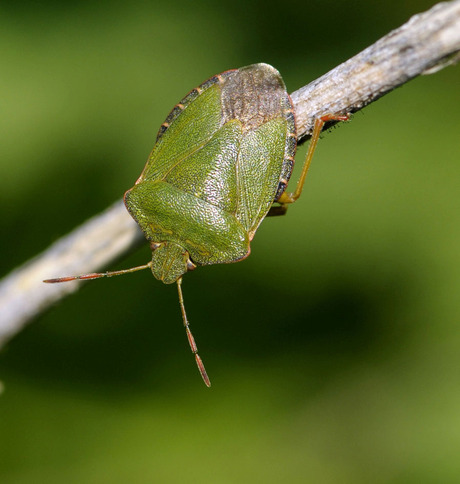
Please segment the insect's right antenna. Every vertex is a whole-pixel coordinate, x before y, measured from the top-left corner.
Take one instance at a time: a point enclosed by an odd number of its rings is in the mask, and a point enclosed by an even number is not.
[[[177,281],[179,300],[183,321],[190,347],[195,357],[196,362],[204,383],[209,387],[212,386],[203,363],[201,359],[198,354],[198,350],[193,336],[190,329],[187,317],[185,310],[182,291],[181,287],[182,281],[182,276]]]
[[[151,260],[150,262],[144,265],[122,270],[100,273],[92,273],[76,276],[70,276],[44,280],[43,282],[48,283],[58,283],[71,281],[76,280],[89,280],[104,277],[109,277],[121,275],[145,269],[150,268],[152,264]]]

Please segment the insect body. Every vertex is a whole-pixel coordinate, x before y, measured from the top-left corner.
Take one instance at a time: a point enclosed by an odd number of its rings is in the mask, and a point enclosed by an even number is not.
[[[250,243],[259,225],[267,215],[285,213],[287,206],[299,197],[321,129],[327,120],[347,120],[348,116],[327,115],[317,120],[304,167],[295,192],[285,193],[293,167],[297,140],[293,105],[278,70],[266,64],[257,64],[216,75],[193,90],[175,106],[159,130],[155,145],[143,171],[133,187],[124,194],[125,205],[144,233],[152,249],[152,259],[147,265],[120,271],[48,280],[44,282],[60,282],[76,279],[90,279],[121,274],[149,267],[155,277],[167,284],[177,282],[181,311],[189,342],[204,381],[210,387],[210,382],[190,330],[184,306],[181,286],[183,274],[201,265],[235,262],[246,258],[250,252]]]
[[[155,146],[143,171],[133,188],[125,193],[125,205],[153,246],[152,271],[156,278],[166,283],[174,282],[193,266],[232,262],[243,259],[249,255],[250,243],[258,226],[286,185],[292,169],[296,144],[295,125],[292,105],[278,71],[267,65],[260,64],[237,70],[229,71],[214,77],[194,90],[176,106],[161,127]]]

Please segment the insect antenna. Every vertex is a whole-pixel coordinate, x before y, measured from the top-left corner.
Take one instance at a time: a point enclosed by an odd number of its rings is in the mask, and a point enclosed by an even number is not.
[[[184,325],[191,350],[195,356],[195,359],[199,370],[203,380],[207,387],[211,387],[211,383],[203,363],[198,353],[198,349],[193,336],[190,329],[189,324],[185,310],[182,291],[181,285],[182,283],[182,276],[177,281],[177,285],[179,298],[179,302],[181,310]]]
[[[152,262],[147,263],[147,264],[127,269],[117,271],[113,271],[100,273],[90,273],[82,275],[76,276],[71,276],[49,279],[44,280],[43,282],[48,283],[58,283],[71,281],[76,280],[88,280],[100,278],[105,277],[111,277],[125,274],[145,269],[150,268],[152,264]]]

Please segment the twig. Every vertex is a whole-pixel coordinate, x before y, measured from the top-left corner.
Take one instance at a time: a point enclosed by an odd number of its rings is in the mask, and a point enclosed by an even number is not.
[[[460,46],[460,0],[438,4],[428,11],[413,17],[405,24],[387,35],[354,57],[313,82],[293,93],[292,97],[296,110],[298,137],[306,139],[311,133],[315,118],[326,113],[344,114],[356,112],[390,91],[418,75],[431,73],[459,60]],[[142,234],[120,201],[101,214],[97,215],[54,244],[46,251],[9,274],[0,283],[0,346],[21,330],[28,321],[52,304],[78,288],[78,282],[50,285],[42,284],[42,280],[53,276],[78,274],[100,270],[144,240]]]
[[[460,60],[460,2],[458,1],[439,3],[426,12],[413,16],[406,24],[391,32],[363,51],[316,80],[294,92],[291,96],[295,106],[298,138],[311,134],[315,118],[327,113],[342,114],[356,112],[387,93],[419,75],[433,73]]]

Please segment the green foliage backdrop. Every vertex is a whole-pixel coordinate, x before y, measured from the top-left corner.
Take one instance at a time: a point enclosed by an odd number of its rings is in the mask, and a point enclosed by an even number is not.
[[[200,269],[184,278],[184,294],[192,327],[214,386],[209,391],[202,383],[185,339],[175,289],[161,285],[148,272],[90,283],[39,318],[0,353],[0,377],[5,388],[0,398],[0,481],[4,484],[200,482],[205,483],[458,483],[460,476],[458,453],[460,446],[460,208],[459,67],[451,67],[434,75],[417,79],[383,98],[322,138],[301,200],[283,217],[266,220],[255,238],[251,257],[242,263]],[[0,9],[0,121],[1,271],[3,275],[123,195],[138,176],[153,145],[157,129],[175,103],[207,77],[227,69],[262,61],[277,66],[291,92],[358,52],[432,3],[425,1],[405,1],[221,2],[180,0],[173,2],[2,2]],[[150,258],[147,246],[114,265],[113,269],[144,263]]]

